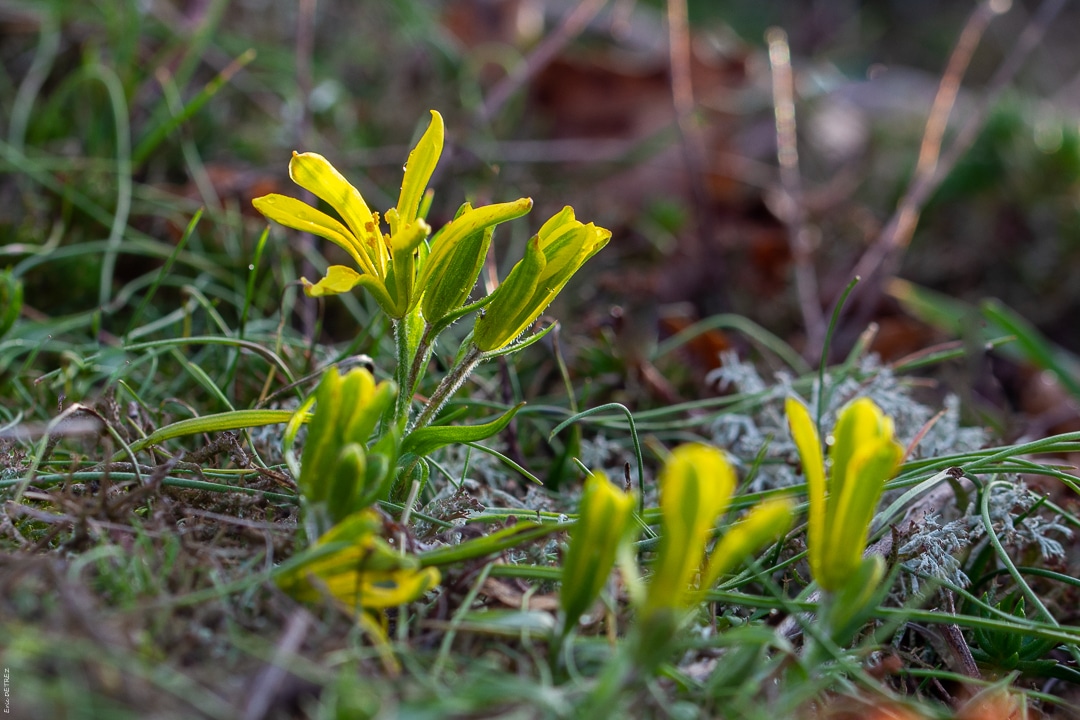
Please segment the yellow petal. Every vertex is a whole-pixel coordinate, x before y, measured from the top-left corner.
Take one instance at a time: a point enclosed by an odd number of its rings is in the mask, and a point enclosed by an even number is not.
[[[349,609],[360,608],[389,608],[414,600],[439,582],[440,574],[436,568],[417,569],[404,568],[386,571],[351,571],[320,579],[332,596]]]
[[[328,267],[327,275],[317,283],[312,284],[305,278],[301,279],[306,294],[310,297],[317,297],[345,293],[351,291],[360,281],[362,275],[349,267],[337,265]]]
[[[816,426],[806,406],[798,399],[790,397],[785,402],[786,413],[790,430],[799,453],[807,483],[807,491],[809,507],[807,540],[809,561],[814,578],[820,580],[820,575],[828,554],[826,546],[826,486],[825,471],[820,439]]]
[[[749,556],[768,543],[777,539],[790,529],[793,511],[792,502],[786,498],[780,498],[765,501],[753,508],[743,520],[729,529],[719,543],[715,546],[701,584],[701,590],[709,589],[719,577],[735,568]]]
[[[404,177],[397,206],[398,220],[403,224],[412,223],[417,217],[419,206],[431,176],[441,155],[444,141],[444,125],[442,117],[437,111],[431,110],[432,119],[427,129],[416,146],[410,153],[406,164]]]
[[[873,401],[865,397],[860,397],[846,405],[841,411],[833,431],[834,441],[830,449],[831,467],[831,477],[830,490],[832,497],[830,503],[831,510],[845,493],[845,485],[851,476],[847,467],[855,453],[872,443],[876,443],[886,432],[886,420],[888,425],[888,434],[891,440],[891,422],[876,405]]]
[[[863,397],[850,402],[841,412],[834,430],[835,441],[831,451],[832,462],[829,500],[827,504],[827,513],[830,519],[831,546],[837,548],[840,554],[849,556],[846,565],[839,574],[849,575],[861,558],[869,524],[885,483],[893,473],[902,453],[902,449],[893,438],[894,431],[892,419],[886,416],[871,399]]]
[[[352,185],[322,156],[316,153],[294,153],[289,166],[290,177],[299,185],[308,190],[331,206],[343,218],[355,237],[362,242],[365,249],[377,249],[378,244],[371,241],[381,237],[375,217],[356,188]]]
[[[660,504],[662,516],[662,534],[647,598],[647,615],[658,610],[684,607],[691,597],[689,586],[702,563],[705,549],[718,517],[726,508],[736,483],[735,471],[722,452],[714,448],[698,444],[687,444],[675,449],[660,476]]]
[[[297,199],[278,194],[270,194],[253,200],[253,206],[267,218],[287,227],[314,234],[329,240],[345,250],[361,268],[370,273],[374,273],[374,268],[351,231],[338,221],[330,216]]]

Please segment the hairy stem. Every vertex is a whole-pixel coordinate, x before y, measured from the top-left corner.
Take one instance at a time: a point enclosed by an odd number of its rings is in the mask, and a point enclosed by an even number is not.
[[[410,378],[405,375],[412,364],[409,351],[407,319],[393,320],[393,329],[396,351],[396,366],[394,376],[398,386],[398,392],[394,410],[394,417],[396,422],[400,422],[404,418],[407,422],[409,411],[409,407],[412,395]]]
[[[446,402],[460,387],[475,368],[483,359],[483,352],[473,344],[469,349],[459,363],[455,365],[443,379],[415,422],[410,428],[410,432],[423,427],[432,420]]]
[[[432,335],[432,326],[425,321],[424,331],[412,361],[408,376],[408,392],[410,397],[415,393],[423,375],[425,369],[430,359],[434,344],[434,338]]]

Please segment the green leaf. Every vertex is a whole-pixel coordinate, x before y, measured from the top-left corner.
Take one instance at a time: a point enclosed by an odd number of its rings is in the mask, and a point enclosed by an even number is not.
[[[339,453],[330,478],[327,500],[328,510],[331,518],[335,523],[363,508],[357,501],[364,489],[362,485],[366,477],[366,456],[363,446],[357,443],[348,443]]]
[[[921,320],[954,336],[963,336],[966,332],[966,325],[970,326],[971,320],[975,312],[972,306],[941,293],[921,287],[900,279],[893,279],[888,283],[886,292],[898,301],[908,313]]]
[[[882,582],[885,575],[885,561],[880,555],[871,555],[863,559],[832,598],[826,611],[824,620],[834,642],[841,646],[845,645],[864,624],[887,590],[889,585]]]
[[[422,457],[441,447],[455,443],[474,442],[489,438],[504,429],[518,411],[526,403],[520,403],[493,421],[482,425],[466,426],[429,426],[416,430],[404,439],[401,449],[403,455],[409,453]]]
[[[23,301],[23,286],[20,280],[12,275],[11,271],[0,272],[0,337],[6,334],[14,324],[20,313]]]
[[[419,289],[423,294],[421,302],[424,317],[431,323],[437,322],[464,304],[475,285],[493,236],[493,228],[487,228],[475,232],[461,239],[457,244],[452,255],[445,255],[447,262],[438,275],[420,285]]]
[[[295,412],[291,410],[238,410],[186,419],[166,426],[131,444],[130,451],[137,452],[170,439],[190,435],[248,428],[290,422]]]
[[[492,555],[512,547],[536,540],[551,534],[567,530],[571,523],[550,523],[540,524],[529,521],[519,521],[514,525],[491,534],[451,546],[444,546],[415,555],[421,567],[434,567],[455,564]],[[524,509],[521,515],[526,516],[533,515]]]
[[[522,198],[516,201],[473,208],[466,203],[456,218],[443,227],[431,240],[431,252],[424,264],[419,283],[420,290],[424,293],[425,317],[433,323],[465,301],[476,280],[485,258],[494,227],[499,224],[526,214],[533,206],[530,198]]]
[[[1080,364],[1076,357],[1047,340],[1037,329],[1021,316],[1000,302],[989,300],[982,304],[982,313],[990,320],[1006,331],[1016,336],[1017,343],[1025,356],[1041,368],[1052,372],[1074,398],[1080,400]]]
[[[558,326],[558,321],[552,323],[542,330],[520,340],[494,350],[490,351],[484,353],[484,360],[489,360],[494,358],[511,354],[518,352],[538,342]]]

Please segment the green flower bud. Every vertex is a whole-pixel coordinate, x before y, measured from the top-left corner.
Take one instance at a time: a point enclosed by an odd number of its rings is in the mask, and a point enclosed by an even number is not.
[[[457,216],[434,236],[431,242],[431,251],[424,263],[418,285],[423,294],[421,304],[423,314],[428,323],[434,324],[451,312],[463,306],[475,284],[488,252],[495,225],[525,215],[532,207],[531,199],[523,198],[516,201],[473,208],[466,203]]]
[[[342,376],[336,368],[330,368],[323,376],[316,391],[316,405],[301,459],[302,463],[298,487],[308,506],[323,505],[330,520],[336,522],[373,502],[371,483],[382,483],[383,477],[372,477],[370,470],[392,464],[396,457],[384,462],[369,458],[366,444],[380,418],[393,402],[396,391],[393,383],[386,381],[378,384],[366,369],[356,368]],[[375,451],[383,454],[397,450],[381,442]]]
[[[563,613],[563,632],[570,632],[581,616],[592,605],[610,574],[619,546],[629,538],[628,530],[633,529],[634,494],[618,490],[602,472],[593,472],[586,480],[580,504],[578,520],[572,534],[568,551],[564,559],[560,603]]]
[[[525,257],[516,265],[492,296],[482,315],[476,320],[472,342],[482,351],[493,351],[509,345],[533,323],[581,266],[607,244],[611,236],[610,231],[591,224],[585,225],[575,219],[573,209],[568,206],[545,223],[527,245]]]

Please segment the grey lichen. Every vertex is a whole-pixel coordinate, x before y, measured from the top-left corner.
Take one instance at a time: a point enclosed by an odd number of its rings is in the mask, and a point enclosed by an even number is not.
[[[902,581],[910,594],[917,594],[920,590],[920,577],[925,576],[945,580],[961,587],[967,587],[971,581],[964,572],[957,556],[971,545],[971,533],[967,517],[940,524],[938,514],[932,514],[923,519],[920,530],[897,550],[898,559],[909,572],[904,575]]]
[[[789,433],[783,409],[783,398],[794,394],[792,376],[778,372],[772,384],[765,381],[752,364],[743,362],[734,351],[721,354],[722,366],[709,374],[708,380],[723,389],[755,398],[750,411],[719,414],[708,426],[709,441],[726,450],[744,467],[753,460],[768,440],[765,459],[750,485],[752,492],[798,484],[803,480],[794,470],[797,453]],[[981,428],[960,426],[959,399],[951,395],[946,396],[941,411],[925,405],[914,398],[910,381],[898,376],[874,354],[861,359],[850,373],[839,379],[828,373],[824,377],[825,399],[821,421],[822,428],[831,428],[843,407],[856,397],[869,397],[895,422],[897,440],[907,448],[922,432],[922,436],[912,451],[911,459],[947,455],[971,451],[983,446],[989,438]],[[816,381],[807,401],[816,412],[819,389]]]

